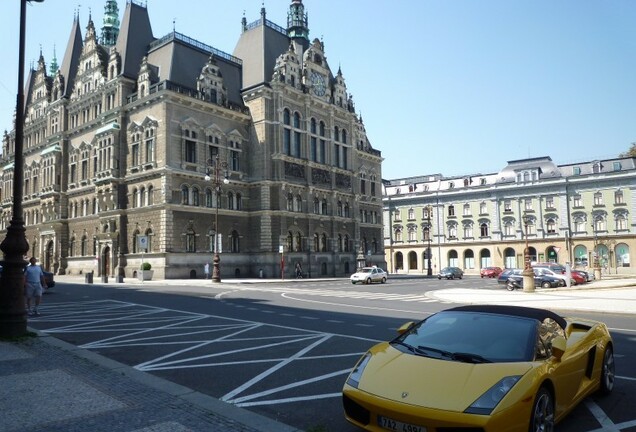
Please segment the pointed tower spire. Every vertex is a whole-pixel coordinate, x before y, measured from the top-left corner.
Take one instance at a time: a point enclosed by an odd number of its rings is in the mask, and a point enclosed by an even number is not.
[[[287,33],[290,38],[297,41],[306,48],[309,44],[309,39],[308,16],[305,12],[304,6],[301,0],[292,0],[288,13],[287,24]]]
[[[56,48],[54,44],[53,51],[53,55],[50,66],[49,67],[49,71],[51,76],[55,76],[59,68],[57,61],[56,54]]]
[[[118,17],[119,13],[118,5],[116,0],[107,0],[104,11],[103,25],[101,30],[102,38],[101,43],[106,46],[113,46],[116,44],[119,31],[120,22]]]

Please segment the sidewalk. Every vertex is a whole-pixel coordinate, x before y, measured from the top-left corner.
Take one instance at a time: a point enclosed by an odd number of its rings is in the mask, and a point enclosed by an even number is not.
[[[3,414],[0,432],[82,432],[86,430],[110,432],[291,432],[299,430],[287,425],[143,372],[54,338],[46,334],[35,331],[36,337],[28,337],[16,342],[0,342],[0,410]],[[606,278],[579,287],[552,289],[537,289],[533,294],[517,290],[509,293],[503,286],[499,289],[451,288],[427,292],[431,298],[450,303],[479,303],[520,305],[561,310],[635,314],[636,310],[636,277],[622,278]],[[167,280],[142,282],[134,279],[126,279],[121,285],[112,281],[109,285],[147,286],[160,285],[203,287],[213,283],[209,280]],[[296,282],[296,279],[225,279],[222,284],[230,284]],[[56,281],[62,283],[84,283],[84,278],[77,276],[56,276]],[[317,279],[311,281],[322,282],[335,279]]]
[[[76,432],[89,430],[95,432],[291,432],[299,430],[268,418],[143,372],[64,342],[37,331],[37,337],[28,337],[16,342],[0,342],[0,410],[3,418],[0,422],[0,432]]]

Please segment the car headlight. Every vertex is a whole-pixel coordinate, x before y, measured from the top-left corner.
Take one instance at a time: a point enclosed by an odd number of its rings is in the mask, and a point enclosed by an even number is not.
[[[503,378],[483,394],[465,410],[465,413],[487,415],[491,413],[492,411],[510,390],[519,380],[521,378],[520,374],[515,376],[509,376]]]
[[[359,361],[350,374],[347,380],[347,384],[355,388],[358,388],[359,382],[363,373],[363,372],[371,358],[371,353],[366,353]]]

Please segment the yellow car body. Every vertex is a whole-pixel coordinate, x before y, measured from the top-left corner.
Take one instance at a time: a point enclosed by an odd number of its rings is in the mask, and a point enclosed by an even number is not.
[[[526,361],[500,361],[476,363],[424,356],[409,352],[390,342],[381,343],[371,348],[354,369],[343,389],[343,403],[347,420],[363,429],[370,431],[433,432],[525,432],[536,430],[552,430],[543,426],[529,429],[533,416],[542,415],[536,412],[541,403],[538,399],[547,391],[551,397],[546,414],[553,416],[545,422],[549,426],[556,424],[583,399],[600,388],[602,379],[609,379],[602,387],[607,393],[613,386],[613,360],[612,341],[606,326],[601,322],[578,320],[566,320],[564,338],[558,338],[564,345],[556,348],[559,342],[555,340],[552,354]],[[507,377],[518,377],[505,395],[490,412],[475,413],[471,405]],[[606,365],[606,351],[610,353],[612,365]],[[611,369],[604,377],[604,366]],[[413,326],[411,322],[402,332]]]

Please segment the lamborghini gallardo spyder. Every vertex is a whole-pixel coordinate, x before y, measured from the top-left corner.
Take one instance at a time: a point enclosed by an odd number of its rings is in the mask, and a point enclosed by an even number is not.
[[[605,324],[596,321],[566,318],[547,310],[531,308],[490,305],[474,305],[453,308],[435,314],[417,323],[407,323],[399,329],[397,338],[374,346],[357,362],[343,387],[343,402],[346,420],[369,431],[430,432],[551,432],[556,424],[584,398],[596,392],[607,394],[613,390],[615,373],[612,338]]]

